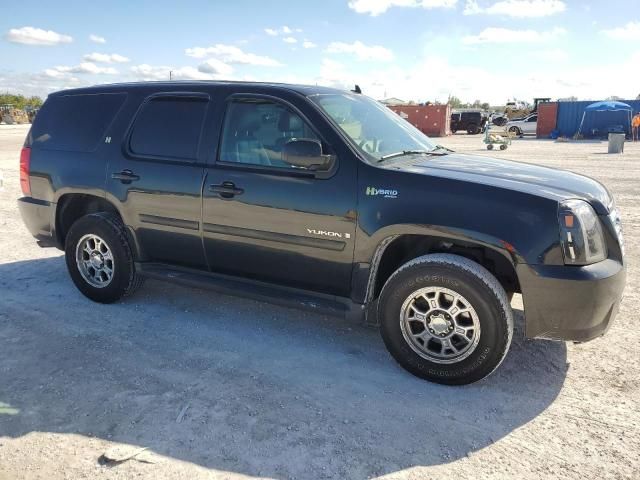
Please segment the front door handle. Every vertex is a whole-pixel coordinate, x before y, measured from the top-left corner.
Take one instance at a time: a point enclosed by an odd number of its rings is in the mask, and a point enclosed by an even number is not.
[[[215,184],[209,185],[209,191],[217,194],[223,198],[231,198],[237,195],[240,195],[244,193],[244,190],[236,187],[234,183],[229,181],[226,181],[221,184]]]
[[[131,183],[132,181],[136,181],[141,178],[130,170],[126,169],[120,172],[112,173],[111,178],[115,180],[119,180],[123,183]]]

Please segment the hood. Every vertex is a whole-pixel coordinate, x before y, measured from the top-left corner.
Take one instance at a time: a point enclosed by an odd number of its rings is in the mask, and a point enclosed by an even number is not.
[[[585,200],[592,204],[597,213],[603,215],[608,214],[612,201],[610,194],[602,184],[588,177],[563,170],[554,169],[525,163],[481,156],[452,153],[443,156],[415,157],[414,161],[392,166],[402,170],[414,173],[436,176],[484,184],[515,190],[561,201],[571,198],[577,198]]]

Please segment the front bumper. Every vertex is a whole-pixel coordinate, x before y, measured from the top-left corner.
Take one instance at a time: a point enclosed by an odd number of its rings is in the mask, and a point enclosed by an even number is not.
[[[585,342],[605,334],[617,314],[622,297],[626,279],[626,270],[623,264],[613,259],[608,259],[596,264],[581,267],[565,266],[531,265],[521,264],[517,266],[517,272],[521,287],[525,310],[526,336],[530,338],[539,338]]]
[[[18,207],[24,223],[29,231],[38,241],[39,245],[44,246],[57,246],[53,226],[53,221],[55,210],[55,204],[47,201],[39,200],[28,197],[23,197],[18,199]]]

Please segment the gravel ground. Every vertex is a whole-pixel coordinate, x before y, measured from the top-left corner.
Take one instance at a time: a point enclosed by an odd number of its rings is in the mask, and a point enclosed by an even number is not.
[[[124,302],[108,306],[91,303],[75,289],[68,277],[60,251],[39,248],[24,227],[14,202],[19,195],[18,158],[26,127],[1,125],[0,130],[0,167],[5,185],[0,194],[0,479],[153,478],[333,478],[346,479],[385,478],[532,479],[547,478],[640,479],[640,366],[638,266],[640,223],[640,145],[627,144],[624,156],[603,155],[605,142],[559,143],[529,139],[515,141],[508,150],[495,155],[581,172],[604,182],[615,195],[623,217],[629,263],[628,287],[619,316],[607,336],[583,345],[523,340],[521,298],[513,298],[517,321],[515,338],[507,359],[494,375],[471,386],[451,388],[428,383],[412,377],[393,362],[375,330],[328,317],[154,281]],[[461,151],[487,154],[479,136],[458,135],[440,140],[442,144]],[[139,452],[142,447],[147,449],[132,459],[114,465],[101,462],[102,454],[118,458]]]

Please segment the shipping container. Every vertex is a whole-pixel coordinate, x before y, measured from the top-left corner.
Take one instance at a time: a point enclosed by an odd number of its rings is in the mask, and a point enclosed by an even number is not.
[[[450,105],[397,105],[389,106],[389,108],[427,135],[437,137],[450,135],[450,124],[451,110]]]
[[[537,114],[538,112],[536,134],[537,138],[549,138],[550,135],[556,128],[558,106],[558,102],[547,102],[538,104]]]
[[[578,131],[584,114],[585,108],[598,100],[589,100],[591,101],[562,102],[558,102],[558,107],[556,127],[560,136],[569,137],[573,137]],[[633,108],[633,116],[640,111],[640,100],[619,100],[629,105]]]

